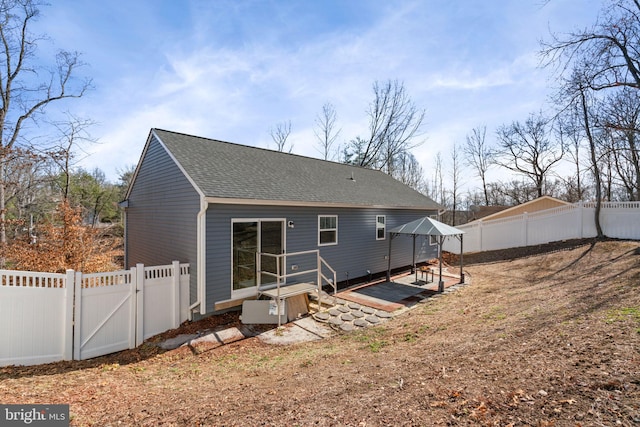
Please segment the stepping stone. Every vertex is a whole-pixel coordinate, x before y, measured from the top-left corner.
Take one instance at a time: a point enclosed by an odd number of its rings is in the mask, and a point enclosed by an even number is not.
[[[340,319],[336,317],[334,317],[329,320],[329,322],[330,324],[338,326],[342,325],[344,322]]]
[[[209,334],[215,336],[221,343],[228,344],[245,338],[244,334],[236,327],[229,328],[214,332]]]
[[[354,330],[354,326],[352,324],[346,323],[341,325],[340,324],[340,329],[341,329],[346,332],[349,332]]]
[[[346,303],[346,301],[342,299],[336,298],[335,303],[337,305],[345,305]]]
[[[187,343],[183,344],[183,346],[190,346],[198,351],[208,350],[222,346],[224,344],[215,333],[209,333],[209,334],[196,338]]]
[[[159,347],[165,350],[171,350],[175,349],[192,340],[199,336],[196,334],[182,334],[172,338],[168,339],[163,342],[159,344]]]
[[[361,310],[363,313],[368,314],[373,314],[375,313],[375,309],[368,307],[362,307]]]
[[[376,324],[380,322],[380,319],[376,316],[372,315],[365,317],[365,320],[372,324]]]
[[[374,314],[378,317],[382,319],[388,319],[392,317],[393,316],[389,313],[384,311],[378,311]]]
[[[319,321],[324,322],[328,321],[331,316],[329,313],[325,312],[318,312],[320,313],[316,313],[313,317]]]
[[[354,320],[354,316],[353,316],[349,313],[344,313],[346,314],[342,314],[341,319],[346,322],[349,322]]]
[[[357,319],[352,323],[356,326],[361,327],[365,327],[369,326],[369,324],[366,320],[362,319]]]
[[[355,318],[359,319],[365,316],[365,314],[363,312],[354,310],[351,313],[351,315]]]
[[[328,313],[329,315],[334,316],[339,316],[342,312],[335,308],[333,308],[328,311]]]
[[[343,313],[347,313],[351,310],[350,309],[344,306],[340,306],[336,308],[338,309],[336,310],[338,310]]]
[[[293,323],[304,330],[319,337],[326,338],[333,334],[333,330],[325,324],[319,323],[311,317],[305,317],[295,321]]]
[[[347,306],[351,309],[354,310],[360,310],[361,306],[361,305],[354,302],[349,302]]]

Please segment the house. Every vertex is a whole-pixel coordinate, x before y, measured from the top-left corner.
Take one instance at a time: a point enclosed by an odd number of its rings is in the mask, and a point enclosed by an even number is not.
[[[477,207],[478,211],[487,214],[485,215],[478,215],[474,220],[490,221],[520,215],[526,213],[530,213],[560,207],[571,206],[572,204],[550,196],[542,196],[524,203],[510,207],[499,206],[495,207]],[[491,213],[491,208],[496,209]]]
[[[191,310],[196,314],[205,315],[241,305],[243,300],[257,297],[257,285],[274,280],[267,272],[283,271],[292,274],[316,263],[313,253],[317,253],[336,273],[336,282],[343,282],[387,271],[389,229],[424,216],[436,216],[442,207],[434,201],[381,172],[332,162],[152,128],[123,203],[125,210],[125,263],[127,268],[140,263],[147,265],[165,264],[175,260],[189,263],[191,272],[190,295]],[[396,239],[393,244],[392,268],[399,268],[411,262],[413,247],[411,239]],[[437,247],[424,238],[416,250],[417,262],[437,257]],[[286,283],[307,279],[293,276]],[[281,254],[293,254],[285,259],[273,257]]]

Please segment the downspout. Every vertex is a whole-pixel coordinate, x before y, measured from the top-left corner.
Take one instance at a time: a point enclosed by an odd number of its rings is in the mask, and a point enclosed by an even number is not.
[[[124,268],[127,269],[129,268],[129,262],[128,237],[127,232],[128,234],[127,213],[128,209],[127,208],[123,208],[123,212],[122,219],[123,223],[124,249]]]
[[[206,314],[206,229],[206,214],[208,207],[208,203],[202,196],[200,210],[197,215],[197,274],[197,299],[189,308],[190,315],[194,309],[199,306],[199,313],[202,315]]]
[[[118,203],[118,207],[122,209],[122,215],[121,219],[123,228],[123,235],[124,257],[124,264],[123,268],[128,270],[129,266],[129,261],[128,257],[129,253],[128,246],[128,226],[127,215],[129,204],[129,200],[127,199]]]

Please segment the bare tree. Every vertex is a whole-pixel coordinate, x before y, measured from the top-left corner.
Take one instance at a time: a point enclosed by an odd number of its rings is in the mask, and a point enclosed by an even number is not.
[[[16,147],[1,159],[3,163],[1,169],[3,174],[0,178],[5,186],[5,193],[8,218],[5,224],[14,228],[10,238],[16,238],[24,228],[24,224],[27,220],[29,215],[33,214],[37,216],[46,208],[40,199],[46,191],[48,182],[48,177],[44,170],[47,161],[47,157],[27,149]]]
[[[0,56],[0,151],[0,176],[6,176],[5,168],[7,164],[4,160],[18,143],[22,136],[25,123],[29,120],[36,120],[50,104],[64,99],[81,97],[91,86],[91,80],[75,81],[75,72],[83,65],[77,52],[59,51],[56,57],[54,70],[45,70],[39,65],[40,61],[35,54],[38,43],[42,38],[31,34],[29,28],[39,15],[39,7],[46,4],[37,0],[0,0],[0,39],[2,43],[2,50]],[[6,183],[0,179],[0,245],[6,245],[7,241],[5,221],[7,204]]]
[[[291,132],[291,121],[277,123],[275,127],[270,129],[270,134],[272,139],[276,145],[276,149],[280,152],[284,152],[286,143],[289,136]],[[293,145],[290,145],[287,151],[291,153],[293,149]]]
[[[74,159],[76,158],[76,152],[82,150],[85,143],[94,143],[97,141],[89,134],[89,128],[96,123],[89,119],[81,119],[67,112],[68,120],[64,122],[57,122],[52,124],[58,133],[58,140],[51,154],[54,162],[62,175],[63,179],[60,183],[63,199],[68,202],[73,166],[77,163]]]
[[[446,205],[446,197],[443,178],[443,174],[442,157],[440,152],[436,153],[436,158],[434,172],[432,183],[432,192],[431,197],[442,205]]]
[[[590,121],[589,105],[587,100],[586,89],[578,83],[579,99],[584,127],[585,132],[590,149],[591,165],[595,181],[596,206],[594,218],[598,238],[602,238],[604,235],[600,222],[600,218],[601,202],[602,198],[601,193],[602,188],[599,163],[596,153],[596,145],[595,138],[592,131],[592,127]]]
[[[458,199],[460,187],[463,183],[462,182],[461,160],[460,150],[457,144],[454,144],[451,153],[451,164],[450,177],[451,181],[452,209],[452,224],[450,225],[456,226],[456,212],[458,209]]]
[[[495,204],[508,206],[518,205],[534,199],[537,197],[537,188],[523,179],[519,180],[513,178],[511,181],[504,183],[502,182],[490,183],[489,187],[492,194],[492,198],[500,202]]]
[[[425,181],[423,169],[414,155],[408,152],[404,152],[399,154],[394,161],[395,163],[393,177],[401,182],[418,191],[424,194],[427,190],[427,184]]]
[[[351,141],[350,146],[347,151],[348,161],[359,166],[381,170],[392,176],[394,164],[393,159],[402,153],[407,152],[419,145],[422,141],[417,140],[420,135],[425,115],[425,110],[417,108],[408,95],[403,83],[389,80],[384,83],[375,82],[373,86],[374,98],[367,111],[369,118],[369,130],[366,137],[357,137]]]
[[[567,201],[574,202],[584,199],[586,192],[584,185],[583,178],[584,173],[582,168],[583,160],[582,149],[585,138],[584,125],[582,118],[581,109],[578,102],[573,102],[558,115],[556,122],[555,131],[560,143],[566,147],[566,151],[575,169],[575,174],[564,179],[566,189]]]
[[[316,128],[314,128],[314,132],[319,144],[319,150],[322,155],[324,160],[334,160],[339,150],[334,147],[336,141],[342,129],[336,129],[336,125],[337,115],[333,104],[329,103],[325,103],[322,107],[322,112],[315,118]]]
[[[543,43],[542,55],[545,63],[558,67],[561,72],[579,70],[582,80],[588,89],[598,90],[626,86],[640,89],[640,27],[640,0],[610,0],[603,8],[599,19],[593,26],[564,35],[553,34],[551,42]]]
[[[638,139],[640,132],[640,91],[625,88],[606,97],[601,104],[600,111],[600,123],[610,131],[606,133],[610,138],[609,146],[611,150],[614,168],[630,200],[640,200],[640,143]]]
[[[485,205],[489,206],[489,198],[486,179],[486,174],[488,170],[494,162],[494,151],[489,148],[486,144],[486,126],[482,125],[472,129],[471,134],[466,136],[466,143],[463,147],[466,163],[475,169],[476,175],[481,179],[484,196]]]
[[[564,154],[564,144],[549,139],[549,123],[541,114],[535,115],[531,114],[524,123],[514,122],[510,125],[500,127],[497,132],[499,146],[495,163],[512,171],[523,175],[532,181],[537,190],[538,197],[543,196],[545,180],[552,169],[562,158]]]

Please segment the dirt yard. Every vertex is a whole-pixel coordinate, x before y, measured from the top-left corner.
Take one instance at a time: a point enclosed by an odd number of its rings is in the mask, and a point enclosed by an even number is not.
[[[382,325],[316,342],[283,347],[265,345],[255,337],[196,354],[187,348],[162,353],[152,345],[90,361],[57,363],[42,366],[0,368],[0,403],[69,403],[73,426],[199,426],[424,426],[441,425],[520,426],[628,426],[640,424],[640,242],[609,241],[601,242],[584,241],[465,257],[471,285],[416,305],[412,310]],[[229,314],[186,326],[185,330],[204,329],[218,323],[237,323],[237,315]]]

